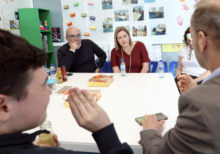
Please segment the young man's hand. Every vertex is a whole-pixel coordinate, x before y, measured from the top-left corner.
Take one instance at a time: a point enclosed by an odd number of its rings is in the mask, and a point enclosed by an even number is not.
[[[111,124],[111,122],[108,116],[104,110],[100,107],[94,99],[95,98],[91,95],[85,90],[81,90],[77,88],[70,89],[70,94],[68,98],[69,104],[70,104],[70,108],[74,117],[79,125],[80,126],[93,133]]]
[[[142,118],[141,121],[141,123],[143,127],[143,130],[150,129],[155,129],[159,131],[161,134],[163,127],[163,126],[165,122],[165,120],[161,120],[159,123],[156,116],[156,114],[153,115],[148,115],[150,116],[145,115],[145,122]]]

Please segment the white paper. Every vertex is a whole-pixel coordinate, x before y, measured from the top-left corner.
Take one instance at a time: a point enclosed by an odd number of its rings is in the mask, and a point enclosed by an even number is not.
[[[153,51],[153,57],[152,61],[160,61],[162,59],[161,52],[162,52],[161,45],[154,45],[153,47],[152,45]]]

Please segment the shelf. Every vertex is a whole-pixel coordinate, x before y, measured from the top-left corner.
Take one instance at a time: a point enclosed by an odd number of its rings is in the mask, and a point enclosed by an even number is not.
[[[53,51],[49,51],[45,53],[49,54],[47,53],[53,53]]]
[[[40,31],[44,33],[47,32],[52,32],[50,30],[48,31]]]
[[[53,46],[62,46],[68,42],[53,42]]]

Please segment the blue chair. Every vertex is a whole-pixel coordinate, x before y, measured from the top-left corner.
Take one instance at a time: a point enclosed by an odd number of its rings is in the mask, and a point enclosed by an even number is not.
[[[152,64],[153,66],[150,72],[153,73],[155,73],[157,71],[158,63],[157,61],[151,61],[150,65],[150,69]]]
[[[165,61],[163,61],[164,65],[164,73],[167,73],[168,71],[167,62]]]
[[[106,62],[107,64],[107,73],[113,73],[113,69],[111,67],[111,61]]]
[[[178,62],[176,61],[172,61],[171,63],[170,61],[169,68],[169,72],[171,72],[172,73],[174,78],[176,78],[176,73],[175,75],[178,64]]]
[[[107,73],[107,62],[105,62],[100,72]],[[99,63],[99,61],[96,61],[96,65],[100,64]]]

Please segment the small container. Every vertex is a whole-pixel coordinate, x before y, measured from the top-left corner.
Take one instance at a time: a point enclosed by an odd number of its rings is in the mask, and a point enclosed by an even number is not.
[[[51,132],[49,134],[43,133],[39,135],[39,145],[44,144],[48,144],[52,147],[56,147],[56,143],[53,137],[54,133],[53,134],[53,130],[51,126],[51,122],[50,121],[46,121],[41,125],[40,126],[40,130],[47,130]]]
[[[48,79],[47,82],[48,87],[52,90],[56,90],[56,88],[57,80],[55,79]]]
[[[61,69],[62,71],[63,78],[63,82],[66,82],[67,81],[67,77],[66,68],[64,64]]]
[[[63,77],[62,73],[61,68],[57,68],[57,77],[56,75],[57,82],[58,84],[63,83]]]

